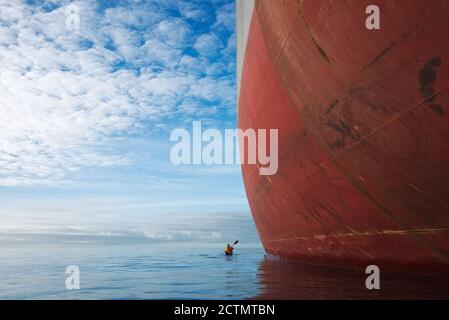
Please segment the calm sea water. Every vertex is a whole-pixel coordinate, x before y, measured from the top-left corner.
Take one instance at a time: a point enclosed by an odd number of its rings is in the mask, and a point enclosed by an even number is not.
[[[261,288],[257,278],[258,261],[264,257],[261,247],[239,248],[233,258],[226,258],[222,253],[222,247],[198,244],[128,244],[124,245],[112,244],[71,243],[55,245],[47,244],[0,246],[0,298],[7,299],[209,299],[248,298],[256,295]],[[65,271],[67,265],[77,265],[80,270],[80,290],[67,290],[65,285],[66,277]]]
[[[253,298],[294,299],[320,299],[337,298],[341,299],[364,298],[449,298],[449,278],[423,277],[415,277],[399,275],[382,276],[381,291],[368,291],[365,287],[365,275],[360,271],[351,271],[290,263],[266,257],[261,246],[237,246],[235,255],[231,258],[226,258],[222,253],[222,247],[218,244],[125,244],[72,243],[52,244],[46,243],[22,244],[18,243],[10,244],[2,242],[0,246],[0,299],[249,299]],[[65,270],[67,265],[76,265],[80,268],[81,290],[67,290],[65,286],[66,277]]]

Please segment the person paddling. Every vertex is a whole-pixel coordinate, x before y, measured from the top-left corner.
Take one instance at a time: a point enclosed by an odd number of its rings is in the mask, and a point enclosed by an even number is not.
[[[226,256],[230,256],[233,255],[234,245],[235,245],[239,242],[237,241],[239,240],[235,241],[233,245],[227,244],[227,245],[224,250],[224,252]]]

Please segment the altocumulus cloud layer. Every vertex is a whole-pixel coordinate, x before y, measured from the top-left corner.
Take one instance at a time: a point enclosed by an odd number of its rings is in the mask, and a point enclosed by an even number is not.
[[[146,1],[142,0],[118,1],[46,1],[0,0],[0,185],[18,185],[55,184],[65,180],[69,174],[87,167],[108,167],[129,165],[132,160],[114,148],[131,136],[142,136],[155,130],[165,130],[196,118],[218,123],[231,119],[235,103],[235,62],[234,3],[226,0],[206,1]],[[66,28],[66,9],[69,4],[79,6],[81,22],[80,29],[75,31]]]

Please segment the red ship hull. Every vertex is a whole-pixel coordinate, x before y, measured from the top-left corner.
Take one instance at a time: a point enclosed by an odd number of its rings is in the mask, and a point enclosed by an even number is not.
[[[426,272],[449,271],[449,0],[375,1],[380,9],[381,30],[367,30],[365,9],[373,1],[325,0],[264,0],[252,2],[237,2],[239,55],[239,83],[238,126],[243,130],[250,128],[279,129],[279,170],[272,176],[260,176],[258,165],[242,164],[242,171],[251,211],[263,245],[268,253],[309,263],[354,267],[376,264],[387,269],[403,269]]]

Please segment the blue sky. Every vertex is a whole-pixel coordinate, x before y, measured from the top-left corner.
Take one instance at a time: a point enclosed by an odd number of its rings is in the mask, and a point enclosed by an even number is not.
[[[236,128],[235,22],[234,2],[226,0],[178,0],[78,1],[0,0],[0,120],[0,232],[65,232],[92,233],[137,232],[149,237],[176,239],[178,230],[184,240],[187,233],[194,240],[227,240],[224,230],[236,223],[244,233],[249,230],[254,233],[244,190],[239,166],[173,166],[170,161],[170,130],[180,127],[190,129],[194,120],[201,120],[204,126],[221,129]],[[80,29],[74,31],[65,27],[67,5],[76,5],[80,13]]]

